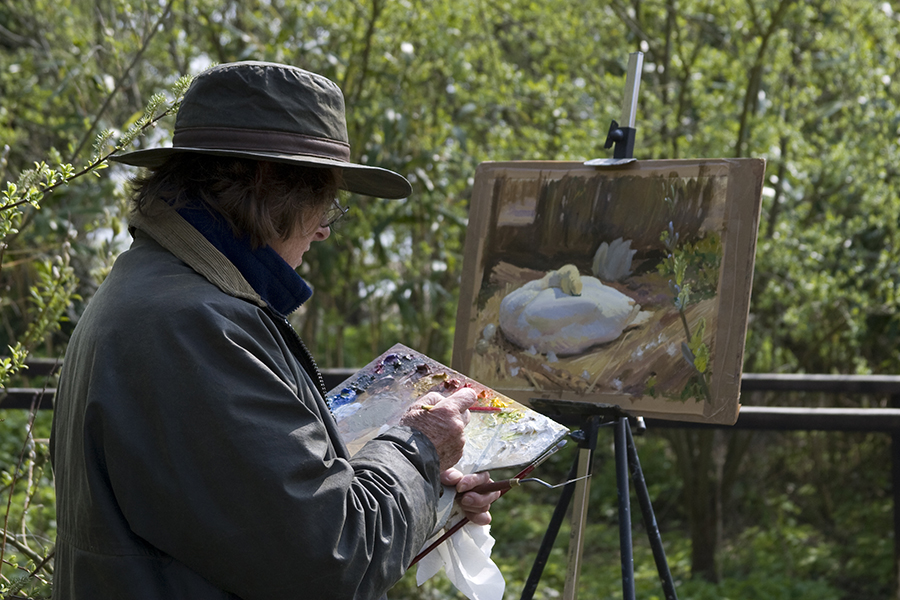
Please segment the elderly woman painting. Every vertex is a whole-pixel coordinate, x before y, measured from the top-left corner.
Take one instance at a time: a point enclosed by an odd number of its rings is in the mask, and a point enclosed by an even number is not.
[[[54,599],[379,598],[401,576],[434,527],[434,510],[442,483],[456,486],[470,521],[484,524],[497,494],[465,493],[490,478],[485,474],[464,476],[450,468],[461,456],[468,407],[476,400],[471,390],[422,399],[400,422],[350,457],[323,398],[325,392],[316,363],[285,317],[310,297],[311,290],[295,271],[312,243],[328,239],[331,224],[345,212],[334,199],[338,189],[387,198],[405,198],[411,190],[406,179],[388,170],[350,163],[342,94],[335,84],[323,77],[286,65],[249,62],[217,66],[196,77],[178,113],[172,147],[141,150],[117,157],[123,163],[150,169],[135,179],[131,248],[122,254],[78,323],[69,346],[56,399],[51,446],[59,502]]]

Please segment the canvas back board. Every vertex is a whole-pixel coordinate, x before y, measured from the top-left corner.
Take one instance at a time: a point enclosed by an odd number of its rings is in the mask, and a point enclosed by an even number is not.
[[[606,170],[571,162],[531,161],[482,163],[477,170],[470,209],[452,364],[453,368],[528,406],[536,400],[615,405],[634,415],[686,421],[732,424],[736,422],[765,164],[761,159],[644,160]]]

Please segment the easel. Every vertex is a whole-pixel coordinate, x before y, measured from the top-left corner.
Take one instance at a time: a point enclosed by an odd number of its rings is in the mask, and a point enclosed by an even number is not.
[[[629,474],[633,482],[666,600],[677,600],[677,596],[635,445],[632,432],[632,421],[641,433],[645,428],[642,419],[633,417],[617,406],[611,405],[536,399],[530,401],[535,409],[564,423],[574,417],[580,419],[581,427],[570,435],[579,443],[579,452],[566,479],[573,479],[591,474],[597,437],[601,428],[614,427],[614,438],[623,596],[623,600],[635,600],[635,594]],[[580,574],[591,477],[565,486],[554,511],[522,593],[521,600],[530,600],[533,596],[569,505],[574,496],[566,581],[563,600],[574,600],[577,596],[578,581]]]
[[[635,589],[629,482],[629,472],[633,482],[666,600],[678,600],[632,434],[632,421],[642,433],[645,427],[642,419],[633,417],[618,406],[533,398],[530,402],[535,409],[564,423],[574,417],[581,427],[570,435],[579,443],[579,451],[567,477],[569,481],[591,474],[597,438],[601,427],[614,427],[614,438],[623,599],[635,600]],[[523,590],[521,600],[531,600],[533,596],[569,505],[574,496],[566,582],[562,600],[575,600],[580,575],[591,478],[585,478],[564,487]],[[635,120],[643,53],[638,52],[630,54],[623,107],[623,128],[613,119],[604,148],[615,147],[613,159],[595,159],[584,164],[599,167],[620,166],[634,161]]]

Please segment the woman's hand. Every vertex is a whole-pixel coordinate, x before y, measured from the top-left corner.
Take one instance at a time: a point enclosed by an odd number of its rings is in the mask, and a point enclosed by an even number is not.
[[[470,388],[462,388],[446,398],[436,392],[432,392],[419,399],[400,419],[400,424],[417,429],[426,435],[433,443],[439,456],[441,470],[448,469],[457,463],[462,456],[465,442],[464,429],[470,419],[468,409],[476,400],[476,392]]]
[[[484,494],[469,491],[475,487],[492,481],[489,474],[484,472],[466,475],[452,467],[441,472],[441,481],[443,485],[455,486],[458,494],[457,500],[469,521],[478,525],[488,525],[491,521],[491,516],[489,512],[492,503],[500,497],[501,492],[497,491]]]

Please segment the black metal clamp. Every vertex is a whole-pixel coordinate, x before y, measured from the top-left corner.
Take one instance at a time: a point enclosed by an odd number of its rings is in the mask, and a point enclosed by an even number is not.
[[[639,52],[630,53],[629,58],[622,109],[623,127],[615,120],[611,122],[604,148],[609,149],[614,147],[614,159],[593,159],[585,162],[585,166],[604,167],[617,167],[634,162],[633,156],[636,134],[635,124],[643,58],[643,53]]]
[[[604,148],[608,149],[614,147],[614,158],[618,159],[629,158],[633,158],[633,154],[636,134],[636,129],[632,127],[620,127],[616,120],[612,120],[606,140]]]

